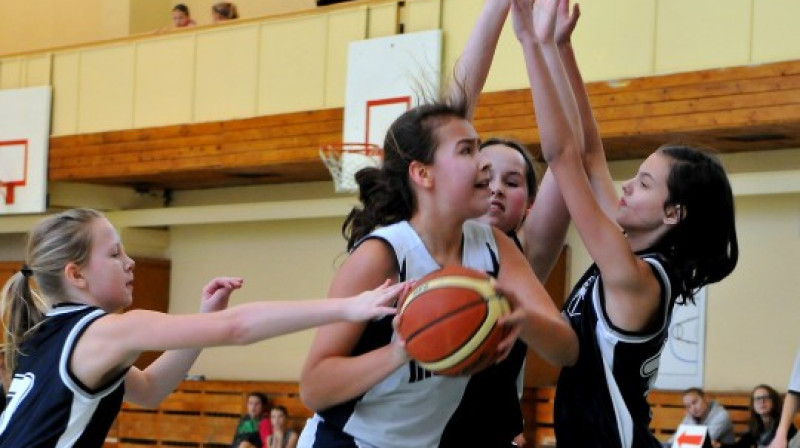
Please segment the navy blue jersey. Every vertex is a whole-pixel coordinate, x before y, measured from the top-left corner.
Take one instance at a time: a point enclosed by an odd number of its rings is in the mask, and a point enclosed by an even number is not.
[[[8,403],[0,419],[0,448],[59,448],[63,447],[100,448],[121,406],[124,393],[124,372],[117,378],[99,390],[90,390],[81,383],[69,369],[69,363],[77,341],[92,322],[107,314],[97,307],[70,304],[57,307],[48,312],[45,319],[29,339],[23,343],[7,398]]]
[[[509,447],[513,439],[523,431],[523,419],[520,402],[522,392],[525,361],[527,353],[527,345],[518,338],[508,357],[501,362],[493,365],[471,377],[458,408],[447,424],[439,446],[443,448],[460,448],[472,446],[481,447]],[[506,233],[522,252],[523,249],[515,231]]]
[[[674,277],[667,262],[660,255],[640,255],[650,265],[661,286],[661,305],[651,327],[642,332],[632,333],[614,327],[607,316],[600,273],[596,266],[590,267],[570,295],[563,309],[578,337],[580,346],[579,356],[576,365],[562,369],[557,385],[554,418],[558,447],[629,448],[660,447],[659,441],[648,431],[651,415],[646,396],[656,377],[661,353],[665,343],[672,310],[676,297],[673,289]]]

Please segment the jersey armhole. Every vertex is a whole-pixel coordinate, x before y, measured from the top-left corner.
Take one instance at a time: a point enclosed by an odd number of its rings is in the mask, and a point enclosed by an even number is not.
[[[107,315],[105,311],[98,309],[89,314],[81,319],[70,332],[62,351],[61,357],[59,361],[59,370],[61,378],[66,387],[73,391],[76,395],[81,396],[87,399],[101,398],[112,392],[122,381],[129,370],[130,366],[124,368],[121,372],[106,383],[96,389],[90,389],[78,378],[71,369],[70,365],[78,340],[81,338],[88,327],[99,319]]]

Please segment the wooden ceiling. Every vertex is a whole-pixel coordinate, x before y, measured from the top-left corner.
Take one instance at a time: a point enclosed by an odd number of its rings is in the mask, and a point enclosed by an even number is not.
[[[343,110],[339,108],[227,121],[108,132],[50,138],[49,179],[53,181],[72,181],[132,187],[139,189],[186,189],[329,180],[330,176],[319,158],[319,146],[342,140]],[[759,151],[800,147],[800,60],[641,78],[616,83],[598,82],[587,85],[609,160],[642,158],[664,142],[682,142],[712,147],[720,152]],[[476,112],[475,126],[481,136],[503,136],[516,138],[536,149],[538,137],[529,90],[524,89],[483,94]]]

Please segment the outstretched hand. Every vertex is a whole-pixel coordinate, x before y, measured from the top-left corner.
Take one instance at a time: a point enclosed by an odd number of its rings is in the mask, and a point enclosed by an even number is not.
[[[571,43],[571,36],[575,28],[580,15],[580,11],[579,4],[575,4],[574,3],[571,14],[569,6],[570,0],[559,0],[556,16],[555,35],[555,40],[558,45],[568,44]]]
[[[354,322],[359,322],[395,314],[397,309],[393,306],[396,302],[398,297],[407,293],[411,285],[410,283],[404,282],[393,284],[387,279],[382,285],[375,289],[364,292],[350,299],[347,304],[345,316],[346,320]]]
[[[552,42],[556,39],[556,19],[563,0],[512,0],[512,18],[514,31],[519,41],[524,43],[530,41],[541,43]],[[566,33],[567,39],[571,34],[571,29],[566,28],[570,21],[577,22],[577,16],[572,19],[567,13],[567,19],[562,33]],[[572,29],[576,23],[571,23]]]
[[[200,311],[204,313],[223,310],[227,308],[230,296],[233,291],[240,288],[243,283],[243,279],[238,277],[216,277],[206,284],[202,291],[202,299]]]
[[[555,38],[556,20],[560,0],[536,0],[533,5],[533,25],[537,40],[540,42],[553,42]]]
[[[534,31],[532,15],[533,4],[533,0],[511,0],[512,22],[515,35],[520,42],[524,44],[528,42],[537,40]]]

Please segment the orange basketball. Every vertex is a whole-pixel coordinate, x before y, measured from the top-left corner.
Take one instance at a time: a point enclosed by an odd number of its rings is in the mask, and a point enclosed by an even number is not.
[[[433,272],[422,278],[398,306],[399,314],[397,331],[405,341],[408,354],[424,368],[437,374],[453,376],[473,374],[493,364],[497,358],[497,345],[508,333],[507,329],[496,325],[497,319],[511,310],[508,301],[494,290],[493,280],[483,272],[461,267],[447,267]]]

